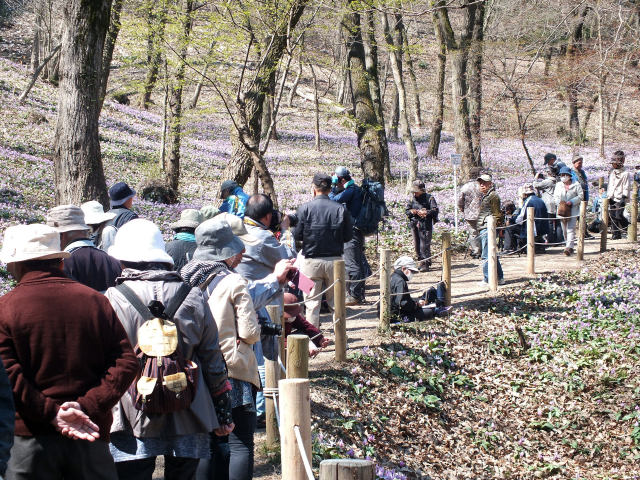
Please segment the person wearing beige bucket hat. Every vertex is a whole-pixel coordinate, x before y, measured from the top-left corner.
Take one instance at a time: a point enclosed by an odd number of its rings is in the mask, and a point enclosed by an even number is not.
[[[84,211],[79,207],[72,205],[63,205],[52,208],[47,214],[47,224],[59,231],[61,247],[71,255],[64,263],[64,272],[68,277],[103,293],[108,288],[115,285],[116,278],[120,275],[122,268],[117,260],[95,246],[89,235],[90,228],[85,222]]]
[[[112,418],[109,410],[124,394],[138,370],[138,363],[126,333],[107,299],[97,292],[66,277],[62,270],[62,263],[70,254],[60,248],[60,231],[46,224],[16,225],[6,229],[0,257],[19,284],[15,289],[0,298],[0,356],[6,368],[16,399],[15,436],[7,471],[7,478],[88,478],[116,480],[117,474],[108,444]]]
[[[186,209],[181,212],[179,220],[171,224],[170,227],[175,233],[173,239],[166,244],[166,251],[174,259],[174,268],[177,272],[193,258],[193,253],[196,249],[195,230],[204,220],[202,213],[195,209]]]

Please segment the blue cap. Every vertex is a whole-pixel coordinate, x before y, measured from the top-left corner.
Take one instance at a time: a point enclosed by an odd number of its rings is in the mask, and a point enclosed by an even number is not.
[[[112,208],[120,206],[124,204],[128,200],[136,195],[136,191],[132,189],[124,182],[118,182],[109,189],[108,193],[110,200],[110,205]]]
[[[560,176],[564,175],[568,175],[571,176],[571,170],[567,167],[565,166],[560,169],[559,174]]]

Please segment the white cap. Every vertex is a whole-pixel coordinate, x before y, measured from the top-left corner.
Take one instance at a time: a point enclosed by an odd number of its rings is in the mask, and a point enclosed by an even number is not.
[[[94,200],[82,204],[81,208],[84,213],[85,217],[85,223],[88,225],[97,225],[112,219],[116,217],[116,213],[112,212],[104,212],[103,206],[99,202]]]
[[[6,264],[31,260],[42,260],[58,258],[68,258],[70,254],[61,250],[60,245],[60,234],[55,228],[42,224],[32,224],[28,225],[20,225],[8,227],[5,231],[3,244],[0,254],[0,260]]]
[[[166,263],[172,265],[174,264],[172,257],[166,253],[164,240],[159,229],[153,222],[143,219],[135,219],[128,222],[118,229],[113,245],[108,250],[108,254],[121,261],[137,263],[144,262],[151,262]]]
[[[415,272],[420,272],[416,263],[411,257],[407,256],[400,256],[394,263],[394,269],[405,268]]]

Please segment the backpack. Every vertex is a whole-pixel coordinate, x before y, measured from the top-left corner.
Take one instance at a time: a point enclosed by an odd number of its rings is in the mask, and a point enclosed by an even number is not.
[[[194,399],[197,387],[198,367],[194,362],[186,360],[181,350],[179,342],[179,332],[175,323],[171,321],[176,312],[192,288],[184,282],[166,307],[160,302],[152,299],[146,307],[130,287],[122,283],[116,287],[142,316],[146,321],[137,329],[138,343],[134,350],[141,366],[141,372],[128,388],[128,394],[132,397],[135,408],[147,414],[167,414],[188,408]]]
[[[384,198],[384,188],[380,182],[364,179],[361,186],[362,192],[362,205],[359,213],[354,222],[354,226],[362,232],[365,236],[377,233],[378,229],[378,225],[382,219],[387,213],[387,209]]]

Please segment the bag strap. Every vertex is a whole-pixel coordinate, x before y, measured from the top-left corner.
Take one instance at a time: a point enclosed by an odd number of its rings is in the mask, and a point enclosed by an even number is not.
[[[178,290],[171,299],[167,306],[165,308],[165,314],[167,318],[172,319],[177,311],[184,301],[191,290],[191,286],[184,282],[183,281]]]
[[[155,318],[149,309],[141,300],[130,287],[128,287],[124,282],[115,287],[129,302],[138,312],[142,316],[144,320],[150,320]]]

